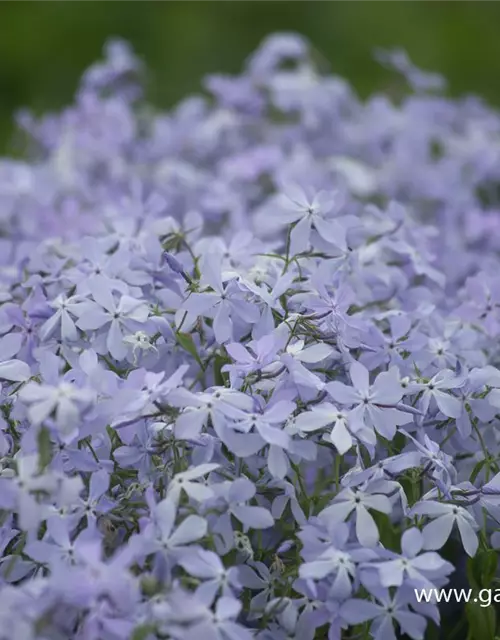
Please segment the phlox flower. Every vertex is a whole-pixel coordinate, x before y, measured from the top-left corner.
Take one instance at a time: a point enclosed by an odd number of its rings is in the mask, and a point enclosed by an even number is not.
[[[113,358],[121,361],[127,354],[127,348],[124,342],[124,329],[133,333],[132,328],[135,324],[144,324],[149,316],[148,306],[142,301],[127,295],[121,295],[118,303],[111,289],[101,278],[95,278],[88,284],[95,302],[89,301],[75,324],[84,331],[101,329],[101,334],[105,339],[105,346]],[[102,332],[106,328],[106,334]]]
[[[19,398],[28,406],[28,416],[33,425],[39,426],[53,414],[55,419],[55,424],[63,439],[69,441],[74,438],[84,412],[90,408],[95,397],[94,391],[87,389],[81,389],[68,382],[62,382],[57,386],[52,386],[45,384],[39,384],[35,382],[30,382],[21,389]]]
[[[359,541],[363,546],[372,547],[376,545],[379,541],[379,532],[376,524],[368,509],[372,509],[387,514],[391,513],[392,506],[388,496],[378,493],[372,493],[358,489],[353,489],[347,488],[338,493],[331,505],[327,507],[321,512],[320,517],[328,521],[340,523],[346,521],[353,513],[356,526],[356,535]]]
[[[393,438],[398,425],[406,424],[413,419],[396,407],[403,397],[403,389],[401,385],[397,368],[393,368],[378,375],[373,385],[369,385],[369,371],[359,362],[353,362],[349,370],[353,386],[348,386],[338,381],[328,383],[325,388],[330,396],[339,403],[353,406],[349,414],[355,430],[365,425],[375,428],[380,434],[389,439]]]
[[[478,526],[474,519],[467,510],[463,507],[451,504],[441,503],[429,500],[417,503],[411,510],[410,515],[426,515],[434,519],[424,527],[422,532],[424,541],[424,548],[435,550],[441,549],[450,536],[455,524],[456,524],[466,553],[470,556],[474,556],[479,544],[476,532]]]

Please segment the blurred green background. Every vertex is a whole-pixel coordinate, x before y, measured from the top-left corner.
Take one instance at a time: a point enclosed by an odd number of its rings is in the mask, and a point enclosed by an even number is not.
[[[222,71],[237,72],[246,57],[266,35],[278,30],[293,30],[305,34],[329,62],[333,72],[349,78],[363,96],[385,84],[388,75],[372,59],[374,47],[404,47],[415,63],[426,69],[442,72],[448,78],[452,94],[479,93],[492,103],[500,105],[500,2],[386,2],[244,1],[208,2],[174,0],[167,2],[76,1],[70,2],[0,2],[0,151],[5,151],[12,134],[12,114],[20,107],[28,106],[38,112],[59,107],[70,101],[82,71],[101,55],[103,44],[113,34],[128,39],[148,65],[150,96],[157,104],[167,106],[200,87],[200,78],[207,72]]]

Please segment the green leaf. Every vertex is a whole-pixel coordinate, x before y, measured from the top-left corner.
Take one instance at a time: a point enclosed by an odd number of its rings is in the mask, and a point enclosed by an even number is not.
[[[422,488],[422,472],[420,468],[409,468],[399,480],[407,497],[409,506],[413,506],[421,498]]]
[[[221,355],[216,355],[214,359],[214,380],[216,385],[221,386],[225,386],[228,376],[227,374],[222,372],[222,367],[227,364],[231,363],[230,359]]]
[[[155,625],[146,623],[147,624],[142,624],[135,628],[131,636],[130,640],[146,640],[151,634],[156,635],[156,629]]]
[[[473,566],[472,572],[475,580],[478,585],[483,588],[489,587],[492,581],[495,576],[498,562],[496,551],[489,549],[477,553],[475,557],[471,559]]]
[[[192,337],[190,334],[180,332],[176,332],[176,337],[178,344],[188,353],[195,359],[202,369],[204,369],[203,364],[197,352],[196,346]]]
[[[474,483],[477,477],[485,465],[488,461],[485,457],[475,465],[471,474],[470,479],[470,483]]]
[[[484,605],[479,602],[470,601],[466,605],[466,614],[468,622],[468,636],[469,640],[494,640],[496,629],[496,612],[494,607]]]
[[[478,591],[483,588],[486,588],[490,586],[495,576],[497,567],[497,552],[491,549],[486,549],[477,553],[475,557],[467,559],[467,576],[470,584],[473,589]]]
[[[441,631],[440,627],[442,627],[442,621],[439,628],[434,621],[429,621],[425,634],[425,640],[439,640],[443,637]],[[447,639],[451,640],[451,637],[447,637]],[[465,621],[462,621],[462,624],[465,624]]]
[[[52,443],[50,438],[50,434],[47,428],[41,427],[37,438],[39,461],[39,469],[41,473],[50,463],[52,459]]]
[[[401,536],[394,525],[386,514],[379,512],[371,512],[371,514],[376,523],[380,537],[380,541],[383,545],[386,548],[396,552],[399,551],[400,545],[400,538]]]
[[[474,561],[474,558],[468,558],[467,560],[466,573],[468,581],[470,585],[474,590],[480,590],[481,579],[479,571],[477,566]]]
[[[144,595],[151,597],[157,594],[161,590],[161,586],[159,582],[154,577],[150,576],[146,576],[140,580],[141,590]]]

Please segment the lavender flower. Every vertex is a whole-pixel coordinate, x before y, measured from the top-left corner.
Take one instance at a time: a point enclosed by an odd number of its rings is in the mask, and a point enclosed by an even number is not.
[[[20,115],[19,122],[38,156],[0,160],[0,638],[7,640],[115,640],[125,638],[308,640],[369,634],[378,640],[425,637],[428,619],[441,625],[437,604],[416,601],[414,588],[442,589],[463,560],[445,561],[443,547],[462,546],[476,588],[491,589],[500,518],[498,411],[500,407],[499,170],[500,115],[481,101],[436,97],[443,80],[416,68],[402,51],[381,58],[405,76],[414,93],[396,102],[382,94],[361,102],[346,81],[318,70],[311,45],[294,33],[268,37],[237,76],[211,75],[203,84],[210,97],[189,97],[168,113],[149,108],[141,84],[143,66],[125,42],[109,43],[105,58],[86,71],[73,104],[51,116]],[[474,608],[465,607],[470,629]]]

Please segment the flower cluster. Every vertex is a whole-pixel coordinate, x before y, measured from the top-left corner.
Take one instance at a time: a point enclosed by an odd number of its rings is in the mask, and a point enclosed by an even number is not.
[[[258,640],[422,637],[441,617],[437,603],[416,601],[413,590],[446,586],[465,560],[473,586],[486,589],[496,578],[496,549],[500,547],[500,282],[500,115],[476,99],[448,100],[440,78],[415,68],[400,51],[380,58],[409,82],[411,93],[360,100],[346,82],[321,70],[307,41],[286,33],[267,38],[238,76],[214,75],[204,80],[205,95],[189,98],[166,114],[148,106],[141,91],[142,66],[123,42],[112,42],[103,61],[85,73],[73,106],[38,120],[25,112],[18,117],[30,159],[0,162],[1,267],[0,272],[0,640],[192,640]]]

